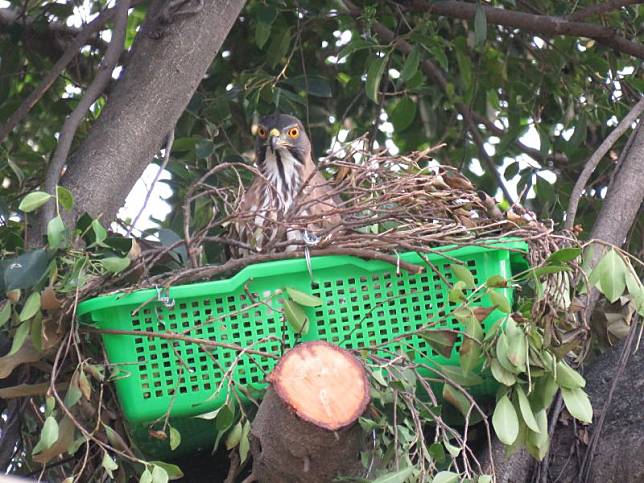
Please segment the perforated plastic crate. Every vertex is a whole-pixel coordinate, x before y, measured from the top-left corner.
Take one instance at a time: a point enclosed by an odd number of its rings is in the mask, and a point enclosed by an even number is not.
[[[292,346],[296,335],[280,314],[284,294],[274,294],[289,286],[319,297],[324,305],[306,310],[311,326],[303,340],[323,339],[346,348],[359,348],[381,343],[418,328],[449,313],[456,306],[448,301],[449,286],[427,266],[424,273],[413,275],[385,262],[345,256],[312,257],[313,283],[303,258],[263,263],[247,267],[229,279],[172,287],[167,294],[174,303],[172,307],[160,300],[155,289],[99,297],[80,303],[78,310],[81,321],[101,328],[141,332],[135,335],[103,334],[103,341],[110,363],[121,368],[115,384],[125,417],[135,423],[152,421],[164,415],[170,406],[173,418],[191,416],[216,409],[225,401],[226,390],[217,391],[228,370],[237,384],[264,387],[264,376],[271,371],[277,360],[252,354],[239,355],[234,349],[217,347],[205,353],[196,343],[147,336],[145,332],[176,333],[191,337],[231,344],[280,355],[283,340],[286,347]],[[479,285],[492,275],[512,276],[511,262],[528,248],[523,241],[507,241],[486,247],[474,246],[440,249],[448,256],[465,262]],[[458,364],[457,344],[451,358],[440,356],[420,337],[405,339],[405,346],[389,345],[387,350],[408,349],[408,343],[425,355],[428,364]],[[427,257],[449,282],[455,281],[450,266],[453,261],[436,252]],[[425,266],[422,257],[412,251],[401,255],[401,260]],[[495,312],[484,321],[488,329],[502,314]],[[450,318],[439,326],[457,328],[460,323]],[[511,301],[512,289],[501,289]],[[485,297],[480,305],[490,305]]]

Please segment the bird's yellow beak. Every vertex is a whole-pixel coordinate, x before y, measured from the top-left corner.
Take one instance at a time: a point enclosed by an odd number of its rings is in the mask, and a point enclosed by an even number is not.
[[[279,137],[281,133],[280,132],[278,129],[274,128],[270,130],[269,135],[269,136],[274,137]]]

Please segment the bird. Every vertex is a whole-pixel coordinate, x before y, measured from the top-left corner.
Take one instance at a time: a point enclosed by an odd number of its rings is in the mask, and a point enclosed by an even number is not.
[[[261,118],[254,129],[256,138],[255,157],[258,174],[242,197],[235,212],[233,230],[235,237],[252,250],[242,248],[237,250],[237,256],[243,256],[252,252],[265,252],[267,245],[282,241],[295,241],[300,242],[286,245],[285,252],[294,251],[306,244],[314,244],[320,241],[320,235],[326,236],[335,228],[340,226],[342,221],[338,211],[338,200],[333,188],[318,169],[313,159],[311,143],[300,120],[291,115],[276,113]]]

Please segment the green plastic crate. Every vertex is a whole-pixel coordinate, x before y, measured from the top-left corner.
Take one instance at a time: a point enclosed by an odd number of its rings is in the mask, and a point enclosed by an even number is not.
[[[155,289],[99,297],[82,302],[77,309],[81,321],[103,329],[183,333],[187,336],[246,346],[269,336],[285,340],[288,348],[296,340],[292,329],[284,323],[280,311],[284,295],[266,298],[277,290],[292,287],[317,296],[323,301],[323,306],[306,309],[310,322],[309,332],[302,340],[326,340],[346,348],[359,348],[383,342],[422,326],[436,317],[442,317],[456,306],[448,301],[449,288],[428,266],[423,274],[412,275],[385,262],[346,256],[328,256],[311,258],[313,283],[303,258],[262,263],[247,267],[229,279],[212,281],[172,287],[167,295],[175,303],[172,308],[161,302]],[[217,409],[226,398],[225,391],[216,392],[224,374],[236,357],[235,350],[217,348],[208,355],[193,343],[142,336],[103,334],[103,339],[106,352],[111,363],[120,367],[120,373],[114,383],[126,419],[133,423],[150,422],[164,415],[170,405],[172,418],[188,417]],[[488,246],[444,247],[440,251],[466,263],[478,284],[495,274],[505,277],[512,276],[511,265],[528,246],[522,241],[512,240]],[[244,354],[233,372],[233,379],[240,384],[263,388],[265,375],[275,366],[277,360]],[[406,341],[427,355],[427,363],[458,365],[457,344],[451,358],[440,357],[420,336]],[[450,282],[455,281],[449,265],[454,262],[434,252],[427,257]],[[255,345],[253,349],[280,354],[281,341],[266,341]],[[415,252],[400,255],[403,261],[424,265],[423,259]],[[502,315],[497,311],[485,320],[486,329]],[[461,324],[450,318],[442,327],[457,328]],[[266,302],[254,305],[248,294]],[[512,289],[503,289],[504,294],[512,301]],[[477,392],[495,391],[488,385]],[[490,305],[485,297],[480,305]]]

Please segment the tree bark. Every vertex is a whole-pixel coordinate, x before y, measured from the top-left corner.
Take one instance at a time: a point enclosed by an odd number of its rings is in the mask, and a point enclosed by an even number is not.
[[[268,379],[271,385],[262,402],[253,423],[251,433],[251,449],[253,456],[253,476],[262,483],[326,483],[338,476],[360,476],[364,471],[360,458],[364,438],[362,428],[354,423],[364,411],[369,401],[369,387],[365,369],[353,355],[346,351],[323,341],[302,343],[286,353]]]
[[[193,15],[179,18],[171,22],[161,39],[153,39],[147,33],[156,28],[156,15],[167,2],[163,0],[157,0],[152,3],[145,21],[135,40],[128,65],[100,116],[79,148],[71,157],[61,184],[71,190],[75,200],[72,216],[74,220],[85,211],[107,223],[113,220],[131,188],[158,151],[165,137],[172,129],[194,93],[224,41],[245,2],[241,0],[216,0],[204,2],[203,9]],[[46,226],[41,223],[40,231]]]
[[[644,352],[641,348],[632,352],[623,374],[618,382],[604,421],[597,451],[594,456],[588,482],[619,482],[623,483],[644,481],[644,414],[641,409],[642,399],[644,392]],[[549,468],[549,481],[557,480],[562,483],[576,481],[579,470],[578,454],[583,454],[587,447],[579,440],[580,427],[569,423],[566,427],[560,426],[554,435],[551,445],[551,464]],[[589,366],[585,373],[587,388],[593,408],[595,423],[599,418],[615,376],[615,372],[624,341],[601,356]],[[592,425],[589,429],[591,435],[595,429]]]

